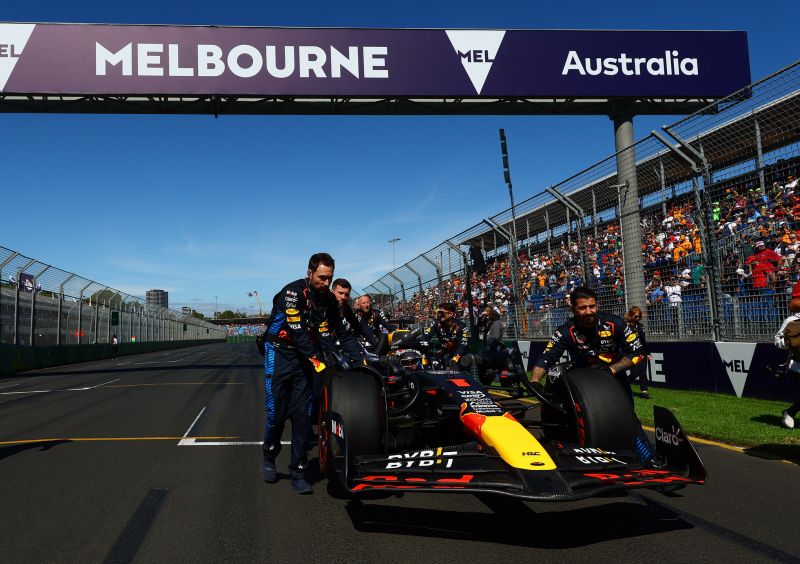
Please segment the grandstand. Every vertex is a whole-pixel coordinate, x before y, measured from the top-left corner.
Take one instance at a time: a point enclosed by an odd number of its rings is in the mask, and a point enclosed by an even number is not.
[[[435,304],[442,300],[456,300],[464,310],[469,301],[476,307],[491,302],[505,312],[518,337],[545,338],[569,315],[565,302],[569,291],[585,279],[598,291],[602,308],[620,314],[634,304],[648,310],[650,334],[654,340],[767,340],[786,313],[786,296],[799,276],[800,199],[796,179],[800,174],[800,61],[664,129],[675,141],[655,133],[635,144],[640,232],[632,236],[641,247],[646,287],[636,296],[625,286],[623,248],[632,235],[621,231],[625,186],[618,185],[615,154],[558,184],[555,188],[584,212],[581,216],[545,191],[503,212],[468,229],[413,260],[363,290],[381,299],[391,276],[402,280],[400,300],[395,299],[395,310],[423,321],[431,317]],[[471,273],[472,297],[466,295],[463,246],[481,250],[487,265],[486,274]],[[519,279],[514,281],[508,259],[510,243],[505,233],[514,233],[519,260]],[[515,283],[521,300],[516,306],[512,299]],[[415,289],[406,297],[406,288]]]

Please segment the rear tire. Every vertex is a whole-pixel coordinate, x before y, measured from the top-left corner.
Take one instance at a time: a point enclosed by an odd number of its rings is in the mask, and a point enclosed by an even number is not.
[[[565,375],[575,403],[575,436],[577,445],[600,448],[606,450],[634,450],[637,426],[633,406],[624,387],[609,372],[588,368],[578,368],[570,371]]]

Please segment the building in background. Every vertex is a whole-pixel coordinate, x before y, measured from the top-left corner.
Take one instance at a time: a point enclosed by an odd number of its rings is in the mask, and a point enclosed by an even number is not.
[[[187,306],[183,306],[181,309],[182,313],[185,315],[191,316],[193,312],[192,308]]]
[[[146,292],[146,299],[147,303],[148,303],[168,308],[168,292],[163,290],[157,289],[153,289]]]

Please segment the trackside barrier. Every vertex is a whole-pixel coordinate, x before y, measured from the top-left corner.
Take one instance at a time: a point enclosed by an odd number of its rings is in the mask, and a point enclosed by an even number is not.
[[[655,387],[713,392],[753,398],[788,401],[795,401],[800,395],[800,383],[790,376],[779,379],[768,376],[765,370],[767,366],[776,366],[786,360],[787,352],[767,343],[725,342],[648,342],[652,358],[649,362],[648,375],[650,383]],[[518,341],[523,357],[528,361],[528,371],[532,368],[546,346],[546,341]]]
[[[11,376],[19,372],[70,364],[111,358],[111,345],[107,344],[81,345],[69,345],[42,347],[34,347],[0,344],[0,378]],[[171,349],[189,347],[204,344],[224,342],[224,339],[213,340],[169,341],[121,344],[119,348],[119,356],[124,356]]]

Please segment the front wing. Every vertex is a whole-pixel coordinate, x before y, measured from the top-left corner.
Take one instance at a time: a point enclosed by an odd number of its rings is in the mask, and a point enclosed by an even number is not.
[[[658,455],[652,463],[642,464],[633,452],[613,452],[603,449],[560,444],[547,445],[548,453],[557,466],[552,470],[525,470],[510,466],[496,453],[477,442],[399,453],[386,456],[360,456],[349,466],[346,479],[348,490],[354,494],[378,490],[433,492],[491,493],[533,501],[569,501],[637,488],[672,489],[689,484],[704,484],[708,478],[702,462],[675,418],[669,411],[656,407],[656,447]]]

